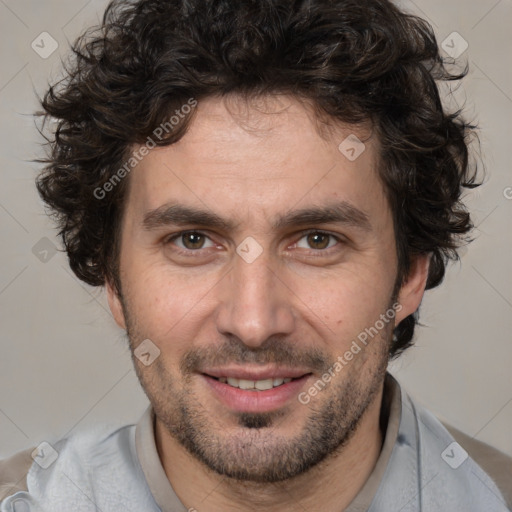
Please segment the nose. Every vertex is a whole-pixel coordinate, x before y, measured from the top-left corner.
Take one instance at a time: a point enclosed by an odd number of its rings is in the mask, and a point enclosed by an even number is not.
[[[250,348],[257,348],[272,336],[289,334],[294,331],[295,317],[293,311],[293,294],[279,274],[278,265],[272,263],[271,259],[267,257],[264,251],[256,260],[249,263],[239,256],[235,255],[232,268],[219,285],[220,301],[216,318],[218,332],[222,334],[235,336]]]

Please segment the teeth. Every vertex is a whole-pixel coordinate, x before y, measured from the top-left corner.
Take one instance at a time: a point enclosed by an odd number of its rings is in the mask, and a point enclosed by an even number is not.
[[[261,391],[268,390],[286,383],[290,382],[293,378],[277,378],[273,379],[271,378],[262,380],[254,381],[244,379],[240,379],[229,377],[219,377],[218,379],[220,382],[229,384],[230,386],[239,388],[245,390],[250,390]]]
[[[254,389],[255,385],[255,383],[256,382],[243,379],[239,379],[238,386],[241,389],[247,390],[250,389]]]
[[[273,379],[267,379],[263,380],[260,380],[255,382],[255,386],[254,387],[259,390],[265,390],[272,389],[273,385]]]

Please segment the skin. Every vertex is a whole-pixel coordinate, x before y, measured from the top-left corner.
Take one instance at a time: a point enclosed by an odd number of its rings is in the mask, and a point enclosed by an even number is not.
[[[428,257],[416,258],[397,298],[392,296],[398,272],[392,216],[377,172],[378,142],[367,129],[337,124],[323,125],[304,104],[289,96],[269,97],[253,102],[231,96],[200,101],[187,134],[174,145],[153,149],[132,172],[121,230],[120,270],[121,294],[107,282],[108,299],[116,322],[128,332],[132,351],[144,339],[150,339],[161,353],[148,367],[134,357],[137,374],[156,412],[155,437],[163,468],[182,503],[200,512],[265,510],[282,512],[303,510],[341,511],[353,500],[368,478],[378,458],[383,440],[379,419],[388,351],[394,323],[390,322],[305,406],[294,397],[271,411],[246,414],[223,403],[200,371],[216,365],[260,369],[286,365],[309,371],[299,391],[307,391],[366,328],[372,327],[397,299],[401,307],[395,318],[396,324],[417,309],[423,296],[428,268]],[[366,216],[368,227],[338,221],[298,223],[277,227],[274,219],[301,209],[330,205],[346,202]],[[201,209],[232,222],[233,226],[209,228],[197,223],[143,225],[150,212],[175,204]],[[356,134],[365,143],[365,151],[352,163],[337,147],[349,134]],[[248,236],[256,240],[263,252],[248,264],[235,250]],[[188,229],[205,236],[197,238],[174,236]]]

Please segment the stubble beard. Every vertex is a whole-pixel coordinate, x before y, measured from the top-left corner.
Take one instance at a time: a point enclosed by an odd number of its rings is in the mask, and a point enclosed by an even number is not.
[[[392,325],[382,330],[355,358],[371,358],[373,362],[365,367],[366,376],[361,379],[361,371],[355,359],[334,376],[328,386],[311,399],[308,405],[309,412],[299,433],[291,437],[279,434],[279,426],[287,422],[286,409],[263,413],[233,413],[229,416],[232,426],[228,428],[220,423],[202,405],[191,384],[198,376],[191,373],[181,376],[182,386],[166,368],[162,357],[157,358],[150,367],[144,368],[134,360],[136,371],[140,382],[154,409],[156,416],[171,436],[193,456],[208,468],[220,475],[240,481],[259,483],[278,483],[300,475],[341,452],[353,436],[366,412],[382,388],[387,367],[392,331]],[[242,358],[226,359],[230,361],[248,362],[261,359],[239,343],[228,345],[230,354],[245,354]],[[265,351],[272,356],[265,361],[280,362],[296,359],[296,354],[288,353],[289,348]],[[137,342],[145,338],[137,332],[125,306],[125,317],[127,321],[127,331],[132,351]],[[181,368],[187,367],[185,360],[192,361],[197,358],[197,352],[189,352],[181,363]],[[326,369],[334,364],[323,357],[322,362]],[[313,352],[309,355],[312,361],[317,354],[317,362],[321,363],[318,354]],[[217,355],[223,354],[223,350],[216,350]],[[370,357],[368,350],[375,351]]]

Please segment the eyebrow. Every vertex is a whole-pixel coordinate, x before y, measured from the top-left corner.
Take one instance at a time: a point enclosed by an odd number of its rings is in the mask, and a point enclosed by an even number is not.
[[[273,229],[278,230],[310,224],[318,225],[332,223],[342,224],[365,231],[371,231],[372,227],[368,215],[346,201],[319,207],[315,206],[291,211],[277,217],[272,224]],[[231,220],[227,220],[210,211],[187,206],[180,204],[165,204],[160,207],[149,211],[145,214],[142,223],[143,228],[148,231],[162,228],[171,225],[181,226],[192,225],[226,231],[235,231],[239,223]]]

